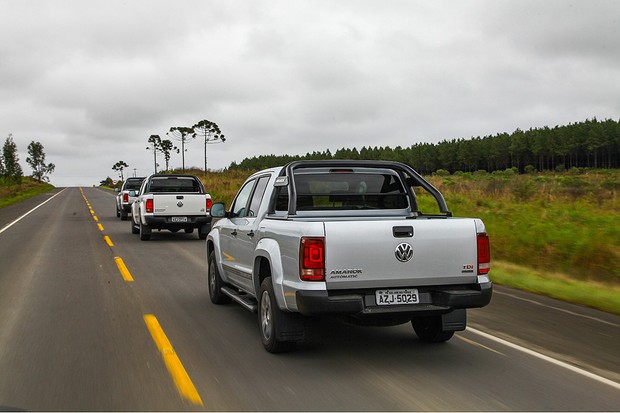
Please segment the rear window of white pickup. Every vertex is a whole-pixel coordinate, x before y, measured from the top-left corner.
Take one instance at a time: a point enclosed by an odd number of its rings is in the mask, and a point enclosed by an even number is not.
[[[186,193],[188,192],[201,193],[201,188],[198,182],[192,178],[176,178],[166,177],[160,178],[154,177],[150,183],[149,192],[156,193],[166,192],[167,193],[182,192]]]

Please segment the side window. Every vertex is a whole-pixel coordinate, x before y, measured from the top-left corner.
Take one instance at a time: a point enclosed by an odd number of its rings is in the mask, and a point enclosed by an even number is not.
[[[251,192],[255,182],[255,180],[251,180],[246,183],[241,189],[238,194],[231,208],[232,218],[244,217],[248,214],[246,209]]]
[[[145,179],[142,183],[139,190],[138,191],[139,196],[145,192],[145,188],[148,184],[148,179]]]
[[[262,199],[266,189],[269,178],[269,176],[264,176],[259,178],[251,200],[250,207],[247,215],[252,217],[257,215]]]

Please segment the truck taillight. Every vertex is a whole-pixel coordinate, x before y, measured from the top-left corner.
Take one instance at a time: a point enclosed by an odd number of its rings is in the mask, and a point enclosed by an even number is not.
[[[325,281],[325,240],[321,237],[302,237],[300,244],[300,278],[304,281]]]
[[[123,196],[123,202],[128,203],[129,201],[129,197],[128,193],[124,193]]]
[[[490,247],[489,238],[486,233],[477,233],[477,246],[478,268],[478,275],[484,275],[489,273],[490,269]]]
[[[147,199],[145,205],[147,214],[148,213],[153,213],[154,208],[154,204],[153,199]]]
[[[206,210],[209,211],[210,211],[211,208],[213,203],[211,199],[206,199]]]

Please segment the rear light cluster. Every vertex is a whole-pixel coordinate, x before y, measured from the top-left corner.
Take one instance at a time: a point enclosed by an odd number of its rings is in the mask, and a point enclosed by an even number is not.
[[[300,278],[304,281],[325,281],[325,239],[322,237],[302,237],[300,244]]]
[[[147,214],[148,213],[153,213],[154,209],[154,204],[153,199],[147,199],[145,205]]]
[[[123,202],[128,203],[129,201],[129,197],[128,193],[124,193],[123,196]]]
[[[210,211],[211,208],[213,203],[212,200],[213,199],[206,199],[206,210],[209,211]]]
[[[478,275],[484,275],[489,273],[490,269],[490,247],[489,238],[486,233],[477,233],[477,249],[478,271]]]

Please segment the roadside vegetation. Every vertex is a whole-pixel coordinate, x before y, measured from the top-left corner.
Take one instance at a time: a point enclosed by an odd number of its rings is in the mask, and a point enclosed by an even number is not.
[[[19,162],[17,147],[10,133],[5,141],[0,154],[0,208],[16,203],[48,191],[55,187],[47,183],[49,180],[47,176],[54,171],[55,167],[52,163],[46,164],[45,159],[44,146],[39,142],[32,141],[28,147],[28,152],[29,156],[26,160],[33,170],[32,177],[24,177],[22,168]]]
[[[13,204],[46,192],[54,188],[54,186],[45,182],[38,182],[37,180],[30,177],[22,177],[20,184],[0,184],[0,208]]]
[[[470,173],[439,171],[426,178],[443,193],[454,216],[480,217],[484,221],[491,239],[492,255],[492,278],[494,282],[620,314],[620,169],[595,170],[574,168],[561,173],[555,172],[519,174],[513,169],[489,173],[482,171]],[[209,172],[205,178],[203,171],[187,171],[201,177],[214,202],[223,201],[229,207],[240,185],[254,170],[233,169],[219,172]],[[423,212],[437,212],[433,197],[420,195],[418,201]]]

